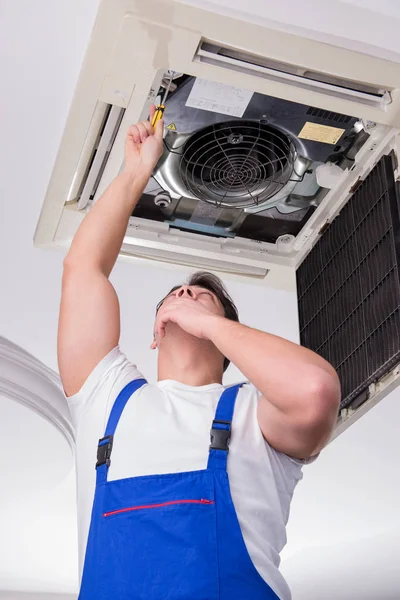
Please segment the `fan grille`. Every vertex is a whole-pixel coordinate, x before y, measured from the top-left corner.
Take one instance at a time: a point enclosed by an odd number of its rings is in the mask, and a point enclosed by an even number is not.
[[[190,137],[184,146],[180,162],[180,171],[183,182],[193,195],[203,200],[218,206],[237,207],[254,206],[274,196],[290,181],[296,154],[294,145],[288,136],[276,128],[258,122],[248,121],[230,121],[212,125],[198,131]]]

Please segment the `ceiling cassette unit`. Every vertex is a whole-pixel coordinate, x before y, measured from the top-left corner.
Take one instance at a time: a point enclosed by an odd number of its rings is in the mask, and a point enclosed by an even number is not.
[[[68,246],[82,219],[123,166],[124,137],[130,124],[148,117],[150,105],[159,102],[170,83],[165,109],[164,151],[131,217],[121,252],[132,260],[199,268],[253,281],[256,286],[271,285],[298,292],[300,341],[330,360],[341,376],[343,395],[341,418],[344,424],[352,421],[399,382],[400,333],[398,157],[400,117],[400,64],[216,14],[172,1],[102,0],[35,234],[35,244],[41,247]]]

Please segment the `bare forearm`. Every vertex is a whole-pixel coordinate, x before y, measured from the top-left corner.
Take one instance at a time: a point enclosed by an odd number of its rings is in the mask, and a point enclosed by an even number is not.
[[[108,278],[118,256],[126,231],[129,219],[149,179],[149,174],[134,175],[124,172],[117,176],[104,193],[89,211],[75,235],[67,257],[67,262],[77,264],[81,266],[93,266],[100,269]]]
[[[241,371],[255,386],[269,402],[284,412],[290,412],[294,406],[298,406],[299,398],[311,397],[322,382],[336,378],[334,370],[323,358],[303,347],[277,336],[257,330],[223,318],[217,317],[211,330],[210,339],[226,357],[238,367]]]

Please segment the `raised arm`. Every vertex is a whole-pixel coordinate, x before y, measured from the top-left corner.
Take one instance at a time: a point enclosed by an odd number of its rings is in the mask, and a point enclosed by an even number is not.
[[[125,167],[87,214],[75,235],[64,263],[58,334],[58,361],[60,373],[65,392],[69,396],[77,393],[93,369],[108,352],[118,344],[120,333],[119,302],[115,291],[108,279],[119,253],[131,214],[141,195],[162,152],[163,122],[159,121],[154,132],[150,122],[146,121],[130,127],[127,134],[125,148]]]

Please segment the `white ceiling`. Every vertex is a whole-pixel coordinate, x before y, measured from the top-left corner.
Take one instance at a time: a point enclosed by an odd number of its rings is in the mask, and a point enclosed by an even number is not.
[[[56,328],[63,254],[32,249],[32,238],[97,7],[97,0],[36,0],[0,0],[0,71],[2,75],[1,115],[0,240],[1,274],[0,313],[0,334],[22,346],[52,368],[56,368]],[[400,550],[400,486],[398,476],[400,397],[399,390],[386,398],[326,449],[318,461],[305,470],[305,479],[295,495],[288,533],[290,542],[284,552],[283,569],[292,587],[295,600],[393,600],[399,597],[400,579],[397,567]],[[6,453],[0,452],[2,484],[0,566],[0,590],[20,590],[22,594],[0,593],[0,598],[37,599],[30,592],[73,593],[77,589],[74,474],[65,467],[68,456],[54,429],[27,410],[1,397],[0,421],[7,440]],[[361,47],[368,53],[400,57],[400,2],[387,0],[330,1],[248,0],[246,18],[274,22],[276,27],[289,30],[299,26],[312,37],[340,36],[342,45]],[[155,377],[155,355],[150,352],[153,306],[161,295],[182,275],[166,267],[149,269],[119,262],[112,277],[121,298],[123,322],[122,346],[150,379]],[[229,281],[229,287],[238,304],[244,322],[296,340],[297,335],[296,298],[290,294]],[[240,0],[200,3],[221,10],[242,10]],[[234,380],[238,373],[232,370],[228,379]]]

